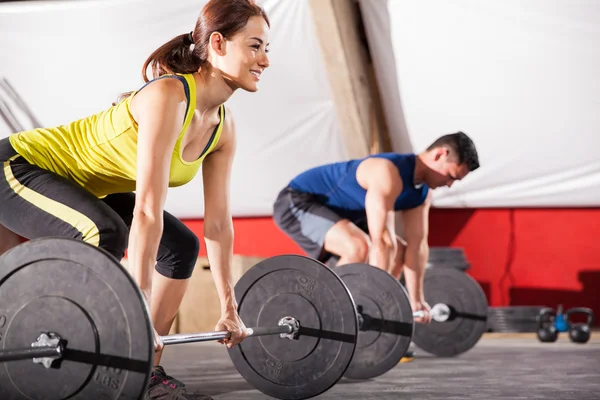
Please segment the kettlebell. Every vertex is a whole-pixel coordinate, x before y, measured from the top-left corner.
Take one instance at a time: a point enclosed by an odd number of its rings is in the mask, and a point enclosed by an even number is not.
[[[557,307],[555,322],[555,327],[558,332],[567,332],[569,328],[565,318],[565,314],[563,312],[563,306],[562,304]]]
[[[569,327],[569,337],[572,342],[579,343],[585,343],[589,341],[591,334],[591,325],[594,319],[594,315],[593,311],[589,308],[579,307],[568,309],[566,316],[566,321]],[[587,314],[587,321],[584,323],[574,323],[569,319],[575,314]]]
[[[538,326],[537,335],[538,339],[542,342],[555,342],[558,337],[558,332],[555,325],[555,321],[557,314],[555,310],[551,308],[545,308],[540,311],[538,318]]]

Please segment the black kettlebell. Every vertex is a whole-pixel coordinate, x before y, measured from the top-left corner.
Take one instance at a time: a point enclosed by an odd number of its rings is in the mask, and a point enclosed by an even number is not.
[[[572,342],[579,343],[585,343],[589,341],[591,334],[591,325],[594,319],[594,315],[593,311],[589,308],[579,307],[574,308],[570,309],[566,312],[566,317],[567,323],[569,327],[569,337]],[[573,323],[570,319],[573,314],[587,314],[587,321],[584,323]]]
[[[538,339],[542,342],[555,342],[558,337],[558,332],[555,326],[556,311],[551,308],[545,308],[540,311],[538,318],[538,326],[537,335]]]

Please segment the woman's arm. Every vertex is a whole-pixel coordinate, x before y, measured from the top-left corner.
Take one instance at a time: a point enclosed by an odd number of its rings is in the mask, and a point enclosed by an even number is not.
[[[163,228],[163,211],[167,193],[172,153],[183,124],[187,104],[182,84],[177,79],[163,79],[155,82],[147,87],[132,100],[132,113],[138,124],[137,172],[136,185],[136,199],[129,239],[128,256],[134,278],[150,304],[151,297],[152,277]]]
[[[231,338],[219,342],[224,343],[231,348],[242,341],[247,335],[243,322],[239,319],[231,270],[231,264],[233,253],[233,227],[230,206],[230,185],[232,165],[236,149],[236,139],[234,122],[230,110],[226,109],[226,117],[218,149],[206,157],[203,163],[203,175],[205,210],[204,217],[204,235],[210,267],[219,297],[221,308],[221,319],[216,323],[215,331],[226,330],[231,332]]]
[[[204,216],[204,235],[209,262],[221,303],[221,312],[225,313],[237,310],[237,304],[233,290],[233,285],[231,271],[231,263],[233,252],[233,228],[230,207],[230,185],[232,165],[236,149],[235,127],[231,113],[228,108],[225,114],[226,116],[218,149],[207,156],[203,163],[203,176],[205,211]]]

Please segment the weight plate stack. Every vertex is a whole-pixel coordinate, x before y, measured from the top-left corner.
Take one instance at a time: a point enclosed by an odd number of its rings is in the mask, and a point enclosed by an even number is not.
[[[463,248],[439,247],[430,247],[429,256],[427,264],[427,267],[450,267],[459,269],[465,271],[469,269],[470,265],[466,258]]]
[[[490,307],[488,314],[488,331],[493,332],[512,332],[519,333],[536,332],[538,327],[538,317],[543,310],[550,307],[540,306],[507,306],[505,307]]]

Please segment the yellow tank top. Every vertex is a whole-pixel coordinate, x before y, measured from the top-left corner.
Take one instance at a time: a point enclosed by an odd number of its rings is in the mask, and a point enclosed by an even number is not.
[[[130,111],[130,101],[140,88],[118,104],[104,111],[70,123],[52,128],[42,128],[25,131],[11,135],[9,139],[14,149],[30,163],[60,175],[77,183],[99,198],[114,193],[130,192],[135,191],[138,127]],[[181,80],[185,87],[188,103],[184,122],[172,154],[169,179],[169,187],[180,186],[192,180],[197,173],[205,157],[215,149],[222,132],[225,115],[224,104],[219,109],[220,121],[200,157],[192,162],[183,161],[181,153],[181,143],[193,117],[196,104],[196,87],[194,77],[190,74],[164,75],[159,79],[169,76]]]

